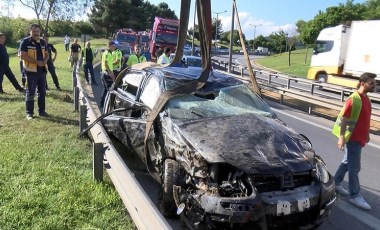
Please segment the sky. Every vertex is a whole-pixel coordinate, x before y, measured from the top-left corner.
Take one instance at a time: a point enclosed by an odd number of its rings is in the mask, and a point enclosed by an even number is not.
[[[336,6],[340,3],[345,3],[347,0],[236,0],[237,8],[243,32],[247,39],[252,39],[256,36],[261,35],[266,36],[276,31],[283,30],[289,34],[295,33],[295,25],[297,21],[301,19],[307,21],[313,19],[316,14],[320,11],[325,11],[326,8],[332,6]],[[222,31],[229,31],[231,28],[232,0],[211,0],[212,14],[213,19],[217,17],[216,13],[223,12],[217,15],[222,23]],[[27,18],[35,18],[35,13],[30,9],[24,7],[17,3],[10,13],[15,17],[19,16]],[[173,11],[174,10],[177,16],[180,17],[180,0],[146,0],[155,5],[165,1]],[[193,0],[190,11],[189,27],[193,27],[194,8],[195,0]],[[362,3],[366,0],[355,0],[354,3]]]

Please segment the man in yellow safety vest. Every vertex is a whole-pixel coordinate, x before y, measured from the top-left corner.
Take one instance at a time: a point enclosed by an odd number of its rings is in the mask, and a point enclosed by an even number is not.
[[[360,194],[360,187],[358,174],[360,170],[361,154],[361,150],[370,139],[369,134],[371,110],[371,103],[367,93],[369,92],[373,92],[375,88],[375,80],[376,74],[370,73],[363,73],[359,79],[358,90],[349,96],[339,114],[332,131],[334,135],[338,137],[338,141],[337,145],[340,150],[345,150],[345,155],[334,177],[334,179],[336,186],[336,192],[345,195],[350,195],[349,202],[363,209],[370,210],[371,207]],[[347,171],[349,174],[348,183],[349,181],[349,192],[341,185]]]

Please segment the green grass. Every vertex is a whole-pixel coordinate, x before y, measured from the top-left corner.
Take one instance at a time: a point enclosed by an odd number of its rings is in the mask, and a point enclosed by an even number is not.
[[[52,116],[48,118],[40,118],[36,116],[34,120],[27,121],[25,115],[25,97],[17,92],[5,76],[3,84],[4,91],[8,93],[0,96],[0,225],[2,230],[21,229],[135,229],[134,225],[127,213],[122,202],[107,175],[104,183],[95,183],[92,178],[92,148],[91,143],[88,139],[76,137],[79,131],[78,124],[78,113],[73,112],[70,66],[67,60],[68,52],[64,51],[64,46],[61,38],[52,38],[51,42],[56,44],[58,51],[58,57],[55,63],[62,91],[51,90],[47,92],[46,101],[46,111]],[[10,65],[19,82],[21,81],[18,65],[20,59],[12,53]],[[94,46],[105,46],[107,40],[93,40]],[[50,86],[54,85],[49,73],[47,77]],[[37,109],[35,104],[35,114]]]
[[[259,58],[254,61],[261,65],[279,72],[286,73],[300,77],[306,78],[308,69],[309,69],[312,52],[313,48],[309,48],[306,63],[305,62],[306,49],[295,50],[291,52],[290,60],[291,66],[288,65],[288,57],[289,59],[288,53],[277,54],[263,58]]]

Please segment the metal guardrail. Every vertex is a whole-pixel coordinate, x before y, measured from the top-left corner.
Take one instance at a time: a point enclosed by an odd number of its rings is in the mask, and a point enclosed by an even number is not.
[[[93,160],[94,179],[98,181],[102,181],[104,166],[129,213],[138,229],[172,229],[160,212],[137,181],[133,174],[126,165],[112,143],[102,124],[99,122],[91,128],[90,131],[93,142]],[[80,107],[80,132],[84,130],[87,126],[87,125],[92,123],[97,119],[94,110],[81,85],[79,76],[73,71],[74,103],[74,108],[77,112]]]
[[[284,102],[284,95],[301,101],[335,110],[340,110],[345,100],[355,89],[343,87],[325,83],[321,83],[298,77],[256,68],[254,72],[260,86],[267,88],[280,93],[280,103]],[[249,81],[244,72],[246,68],[245,67],[232,64],[231,69],[234,74],[232,74],[233,76],[240,75],[240,79]],[[371,120],[380,121],[380,107],[377,105],[372,106],[372,113]],[[339,100],[335,97],[316,91],[316,88],[322,88],[325,90],[332,91],[340,93]],[[374,93],[369,93],[370,100],[380,104],[380,94]],[[224,70],[227,70],[228,62],[221,62],[213,58],[212,61]],[[306,86],[306,88],[299,87],[291,83],[298,83]],[[281,79],[285,81],[285,83],[275,82],[274,79]],[[312,113],[313,107],[309,104],[309,113]],[[257,76],[259,74],[265,77]]]

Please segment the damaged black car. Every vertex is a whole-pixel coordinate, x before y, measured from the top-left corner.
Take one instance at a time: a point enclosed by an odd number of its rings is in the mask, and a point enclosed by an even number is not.
[[[297,227],[308,229],[320,225],[329,215],[335,199],[335,184],[323,161],[314,151],[309,140],[304,136],[297,133],[277,118],[263,99],[240,80],[215,70],[203,86],[190,94],[180,94],[169,98],[153,121],[151,130],[146,128],[149,114],[156,106],[159,97],[167,91],[192,81],[200,75],[201,68],[158,67],[145,65],[140,68],[129,70],[120,76],[107,96],[103,112],[110,114],[102,122],[107,131],[117,138],[130,150],[138,154],[145,163],[150,173],[162,186],[162,195],[161,210],[165,216],[181,215],[189,226],[194,229],[208,228],[214,229],[258,226],[262,229]]]

